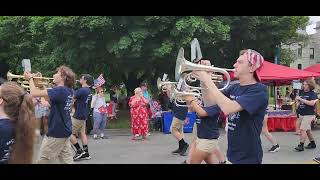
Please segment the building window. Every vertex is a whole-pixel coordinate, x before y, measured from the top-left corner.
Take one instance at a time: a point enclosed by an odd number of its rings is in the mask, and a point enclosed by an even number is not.
[[[300,43],[298,46],[298,56],[301,57],[302,55],[302,45]]]
[[[314,59],[314,48],[310,48],[310,59]]]
[[[298,69],[302,69],[302,65],[300,64],[298,64]]]

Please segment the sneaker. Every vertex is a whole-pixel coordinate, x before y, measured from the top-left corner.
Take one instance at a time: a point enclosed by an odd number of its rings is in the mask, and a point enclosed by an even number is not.
[[[180,153],[178,153],[182,156],[184,156],[189,146],[188,142],[187,144],[186,142],[182,147]]]
[[[304,151],[304,147],[300,144],[294,149],[299,152]]]
[[[88,154],[90,153],[85,152],[79,159],[80,160],[90,160],[91,158],[92,157]]]
[[[151,134],[149,133],[147,133],[147,136],[151,136]]]
[[[102,132],[100,135],[101,139],[104,139],[104,134]]]
[[[171,152],[171,153],[175,155],[180,154],[180,149],[179,148],[175,150]]]
[[[98,138],[96,134],[94,134],[93,137],[95,139],[97,139]]]
[[[316,144],[314,143],[310,143],[304,148],[309,149],[315,149],[316,148]]]
[[[77,151],[77,152],[73,158],[74,161],[76,161],[82,158],[82,156],[87,152],[83,151]]]
[[[270,150],[268,151],[272,153],[277,152],[280,150],[280,146],[278,144],[273,146],[272,146]]]
[[[140,135],[139,134],[135,134],[135,137],[139,137]]]
[[[314,161],[320,164],[320,157],[315,157],[317,158],[313,158],[313,162]]]

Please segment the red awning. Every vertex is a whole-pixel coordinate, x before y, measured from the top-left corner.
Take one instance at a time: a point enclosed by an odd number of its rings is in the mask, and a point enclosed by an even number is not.
[[[312,66],[310,66],[304,69],[306,71],[320,73],[320,63],[318,64],[316,64]]]
[[[257,72],[261,78],[262,83],[266,83],[266,84],[270,83],[278,85],[286,85],[291,84],[291,80],[306,79],[312,77],[320,77],[320,73],[310,72],[302,70],[296,69],[281,65],[274,64],[267,61],[264,61],[263,67],[257,71]]]
[[[312,72],[296,69],[281,65],[279,65],[269,62],[265,60],[262,68],[257,71],[261,79],[262,83],[267,84],[280,86],[281,85],[290,85],[292,82],[292,80],[297,80],[301,79],[301,80],[313,77],[320,77],[320,73]],[[230,74],[231,75],[231,79],[234,80],[234,76],[232,71]]]

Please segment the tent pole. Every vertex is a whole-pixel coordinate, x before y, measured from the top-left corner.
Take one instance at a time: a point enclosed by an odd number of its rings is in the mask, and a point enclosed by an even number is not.
[[[274,81],[274,99],[275,105],[274,110],[276,110],[277,102],[277,93],[276,88],[276,84]]]

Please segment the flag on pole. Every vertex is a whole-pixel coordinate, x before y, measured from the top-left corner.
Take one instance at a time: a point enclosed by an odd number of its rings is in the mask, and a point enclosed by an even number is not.
[[[106,79],[104,79],[102,74],[101,73],[97,79],[96,78],[94,85],[95,83],[95,87],[99,87],[103,85],[103,83],[104,85],[106,81],[104,80]]]

